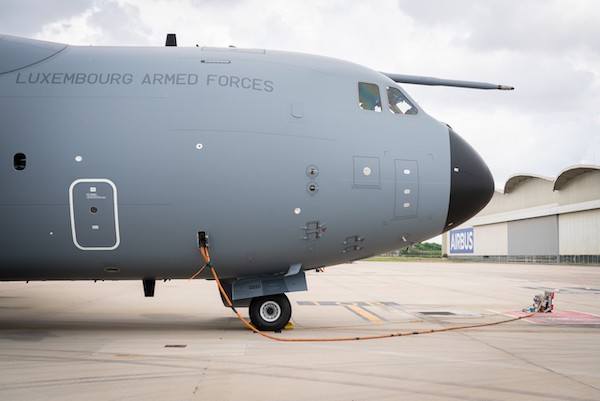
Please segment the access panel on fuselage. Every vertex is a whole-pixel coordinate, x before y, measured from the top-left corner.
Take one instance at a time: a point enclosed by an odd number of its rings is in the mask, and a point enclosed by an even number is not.
[[[69,189],[70,213],[73,242],[80,250],[111,250],[118,247],[120,240],[119,231],[117,201],[117,189],[112,181],[105,179],[81,179],[73,182]]]
[[[394,214],[395,218],[410,218],[417,217],[418,212],[419,190],[419,179],[418,164],[416,160],[404,160],[398,159],[394,161],[395,163],[395,201]]]

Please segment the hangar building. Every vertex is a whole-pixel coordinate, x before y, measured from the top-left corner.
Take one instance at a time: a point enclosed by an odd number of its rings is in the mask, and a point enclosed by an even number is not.
[[[505,262],[551,263],[580,264],[600,264],[600,166],[590,165],[577,165],[564,169],[555,179],[529,174],[519,174],[511,176],[504,185],[503,191],[496,191],[488,205],[470,220],[444,234],[442,238],[442,252],[450,258]]]

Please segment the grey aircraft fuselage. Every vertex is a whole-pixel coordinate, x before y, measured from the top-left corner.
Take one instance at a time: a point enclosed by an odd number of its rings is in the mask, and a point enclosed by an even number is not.
[[[203,263],[198,250],[198,231],[208,232],[212,258],[222,277],[233,278],[283,274],[299,263],[304,270],[360,259],[428,239],[469,218],[486,204],[494,188],[490,173],[478,155],[446,125],[431,117],[407,96],[419,113],[409,115],[389,112],[387,87],[401,88],[386,75],[352,63],[305,54],[237,48],[123,47],[68,46],[4,36],[0,38],[0,219],[1,225],[0,280],[190,278]],[[359,107],[358,82],[378,85],[381,104],[375,111]]]

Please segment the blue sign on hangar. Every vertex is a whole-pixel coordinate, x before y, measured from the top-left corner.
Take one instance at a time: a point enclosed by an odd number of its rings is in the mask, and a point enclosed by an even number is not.
[[[449,253],[453,254],[470,253],[474,253],[474,231],[472,227],[470,228],[457,229],[449,231],[449,240],[450,242]]]

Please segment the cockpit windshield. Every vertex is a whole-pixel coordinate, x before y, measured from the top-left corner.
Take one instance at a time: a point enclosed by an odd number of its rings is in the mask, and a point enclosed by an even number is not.
[[[387,87],[387,93],[390,111],[395,114],[401,114],[412,115],[417,114],[418,110],[417,109],[401,90],[395,87]]]
[[[358,83],[359,99],[359,106],[364,110],[369,110],[379,112],[382,110],[380,97],[379,88],[376,84],[361,82]]]

